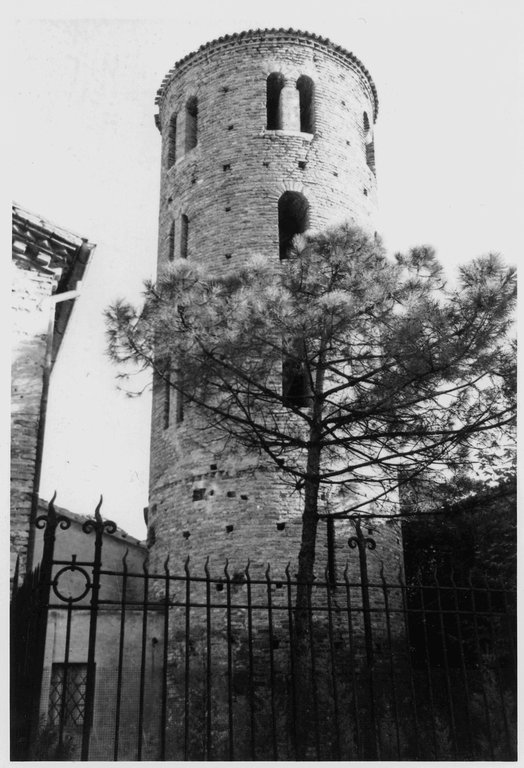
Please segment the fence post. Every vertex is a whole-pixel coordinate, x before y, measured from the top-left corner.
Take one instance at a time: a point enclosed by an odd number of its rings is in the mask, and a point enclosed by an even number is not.
[[[356,536],[348,538],[348,544],[351,549],[358,548],[360,572],[360,580],[365,642],[369,679],[370,715],[374,745],[372,759],[381,760],[380,729],[376,715],[373,669],[373,651],[371,617],[369,594],[369,584],[367,566],[367,549],[374,550],[377,543],[370,537],[365,537],[361,529],[360,516],[356,515],[351,517],[355,526]]]
[[[31,713],[28,724],[26,749],[30,750],[39,728],[39,715],[46,642],[48,613],[56,534],[57,526],[66,531],[70,526],[70,520],[63,516],[57,514],[54,505],[56,491],[48,505],[47,513],[37,517],[35,521],[36,528],[44,529],[43,540],[44,545],[41,562],[39,568],[39,574],[34,587],[36,599],[34,603],[34,635],[31,631],[31,625],[27,627],[27,640],[29,657],[25,672],[28,676],[28,689],[31,699],[26,703]]]
[[[367,566],[367,560],[366,549],[374,550],[376,547],[376,542],[370,537],[364,537],[362,530],[359,516],[353,516],[353,521],[355,526],[356,536],[353,536],[348,539],[348,544],[350,548],[358,548],[361,583],[361,587],[365,641],[367,662],[370,667],[373,663],[372,633],[370,615],[369,584]]]
[[[116,530],[116,524],[110,520],[103,520],[100,514],[103,497],[101,496],[95,511],[94,519],[87,520],[82,527],[83,532],[88,534],[93,530],[95,534],[94,557],[92,568],[93,575],[91,588],[92,592],[90,610],[90,622],[89,629],[86,686],[86,692],[85,696],[86,702],[82,735],[81,756],[82,761],[88,760],[94,705],[95,673],[95,652],[100,582],[101,556],[104,532],[112,535]]]

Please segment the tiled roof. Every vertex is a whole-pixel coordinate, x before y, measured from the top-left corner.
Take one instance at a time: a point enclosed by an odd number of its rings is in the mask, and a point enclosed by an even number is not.
[[[292,29],[274,28],[270,29],[255,29],[223,36],[204,44],[178,61],[174,65],[164,78],[156,95],[155,104],[159,105],[163,99],[166,89],[176,72],[184,66],[187,62],[200,54],[204,54],[212,48],[234,45],[247,39],[260,37],[297,38],[301,38],[309,42],[327,47],[356,66],[368,80],[374,99],[374,114],[375,120],[378,112],[378,94],[374,83],[368,70],[356,56],[341,46],[334,44],[327,38],[309,32]]]
[[[13,256],[19,260],[36,267],[45,272],[54,273],[59,281],[70,271],[74,263],[78,264],[75,272],[83,272],[89,258],[90,253],[94,246],[87,243],[86,239],[53,224],[47,220],[22,208],[16,204],[12,205],[12,226]]]

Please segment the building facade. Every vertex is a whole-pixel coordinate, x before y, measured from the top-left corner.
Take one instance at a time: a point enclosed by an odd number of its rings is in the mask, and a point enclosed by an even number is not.
[[[373,129],[378,109],[377,92],[368,71],[354,55],[318,36],[292,30],[259,30],[224,37],[205,45],[176,64],[158,90],[156,122],[162,137],[162,161],[158,263],[159,274],[176,257],[204,263],[210,274],[220,275],[243,264],[256,253],[278,264],[295,234],[349,221],[374,234],[377,207]],[[249,557],[253,570],[261,572],[269,562],[283,567],[298,556],[303,499],[255,457],[234,455],[214,441],[190,408],[184,415],[179,397],[168,393],[161,379],[154,385],[152,427],[149,514],[150,559],[153,568],[159,568],[169,552],[181,563],[189,555],[198,568],[208,556],[216,563],[244,567]],[[378,538],[377,559],[387,560],[392,552],[398,568],[398,532],[383,526],[384,535]],[[354,531],[350,523],[338,523],[334,542],[341,562],[348,558],[347,539]],[[325,524],[319,532],[318,565],[326,563],[327,531]]]
[[[31,522],[36,519],[46,412],[50,374],[67,327],[78,283],[82,278],[94,247],[92,243],[14,204],[12,214],[12,311],[11,464],[11,576],[18,557],[20,576],[25,572],[27,562],[31,563],[33,546]]]

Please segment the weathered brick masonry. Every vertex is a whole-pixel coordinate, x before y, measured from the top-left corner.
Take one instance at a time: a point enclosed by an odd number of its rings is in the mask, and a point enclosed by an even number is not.
[[[289,30],[259,30],[221,38],[205,45],[176,64],[164,80],[156,98],[160,113],[155,118],[162,136],[162,168],[159,227],[158,271],[174,257],[184,256],[204,263],[217,275],[257,253],[279,263],[278,203],[286,191],[303,194],[309,205],[308,227],[314,229],[349,220],[374,233],[377,201],[372,129],[378,110],[376,89],[367,70],[352,54],[315,35]],[[178,565],[190,554],[193,572],[198,571],[209,554],[216,569],[229,557],[231,572],[251,559],[252,573],[260,573],[271,561],[274,573],[298,556],[302,500],[299,493],[252,459],[220,450],[189,408],[182,423],[177,423],[175,395],[171,397],[168,427],[164,386],[155,386],[153,396],[149,514],[150,567],[159,570],[168,552]],[[369,556],[398,570],[400,549],[397,529],[391,524],[376,524],[377,550]],[[346,539],[355,532],[350,524],[341,522],[336,527],[336,550],[341,567],[349,555]],[[322,522],[317,559],[320,570],[325,565],[326,533]],[[271,79],[279,83],[277,90],[278,108],[268,106]],[[301,109],[297,82],[305,77],[307,91]],[[279,127],[267,129],[272,120]]]
[[[15,205],[13,211],[11,346],[12,350],[11,427],[11,566],[20,556],[20,575],[24,573],[31,540],[30,517],[35,514],[42,453],[42,429],[45,416],[45,398],[46,382],[66,328],[71,310],[71,300],[53,306],[52,296],[70,291],[82,277],[91,252],[94,246],[83,239]]]

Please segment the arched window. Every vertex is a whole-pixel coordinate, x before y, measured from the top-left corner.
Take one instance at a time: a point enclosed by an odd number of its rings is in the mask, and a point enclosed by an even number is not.
[[[292,242],[295,235],[305,232],[309,225],[309,205],[304,195],[300,193],[288,191],[281,196],[278,203],[279,250],[280,259],[284,259],[288,258],[292,247]]]
[[[282,394],[284,404],[300,408],[307,407],[311,401],[311,384],[309,371],[306,362],[306,349],[303,341],[296,339],[292,342],[289,353],[284,355],[282,367]]]
[[[314,133],[314,85],[313,81],[310,77],[303,75],[297,79],[296,87],[299,92],[300,122],[300,132]]]
[[[171,262],[175,256],[175,223],[173,220],[169,231],[168,248],[168,257]]]
[[[280,73],[274,72],[269,75],[267,79],[266,105],[267,113],[267,130],[278,130],[283,128],[282,123],[281,106],[280,102],[281,92],[284,86],[284,76]]]
[[[168,168],[172,167],[176,160],[176,135],[177,117],[175,113],[170,118],[168,130],[168,134],[167,165]]]
[[[180,257],[186,259],[188,256],[189,225],[189,220],[186,214],[182,214],[181,219],[181,232],[180,253]]]
[[[364,134],[365,148],[366,160],[368,167],[375,173],[374,139],[368,116],[365,111],[363,114],[363,122]]]
[[[185,148],[186,152],[196,147],[198,140],[198,102],[196,97],[191,97],[186,104],[186,112],[185,116],[186,120],[185,129]]]

